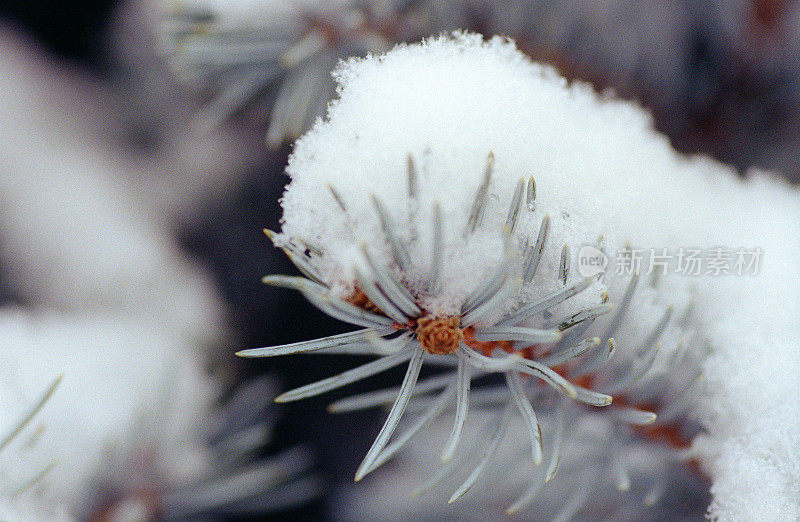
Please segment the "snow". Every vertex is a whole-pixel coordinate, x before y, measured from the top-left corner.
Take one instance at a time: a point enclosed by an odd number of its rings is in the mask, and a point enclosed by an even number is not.
[[[284,197],[284,232],[331,245],[331,252],[344,260],[331,270],[342,271],[349,247],[380,235],[379,224],[368,196],[373,193],[392,206],[396,216],[407,214],[405,159],[410,153],[419,166],[422,191],[419,208],[413,212],[423,231],[429,226],[433,201],[441,203],[443,216],[467,216],[489,152],[495,153],[495,171],[483,227],[467,247],[448,249],[445,267],[450,291],[466,296],[502,257],[501,237],[489,231],[501,229],[516,182],[533,175],[537,186],[536,214],[522,214],[517,240],[535,239],[541,217],[546,213],[552,218],[551,244],[577,246],[594,242],[602,232],[611,246],[630,240],[633,244],[674,245],[677,237],[689,237],[697,219],[685,213],[668,230],[636,225],[655,218],[653,205],[667,206],[681,191],[680,183],[661,183],[660,201],[652,201],[653,188],[679,168],[687,176],[686,162],[677,161],[664,140],[648,129],[649,118],[627,103],[598,103],[597,96],[581,84],[568,89],[553,69],[531,64],[501,39],[480,47],[472,36],[463,36],[454,44],[432,43],[425,47],[400,47],[384,58],[352,62],[337,73],[343,86],[341,99],[331,107],[331,122],[313,129],[297,146],[286,172],[293,178]],[[445,238],[457,238],[466,223],[445,219]],[[348,205],[347,219],[327,190],[329,183],[336,187]],[[653,172],[641,173],[641,164],[652,166]],[[625,230],[625,238],[618,237],[616,230]],[[541,287],[541,296],[554,287]],[[423,235],[420,250],[428,246]],[[430,257],[429,248],[418,257]],[[461,52],[467,46],[475,53]]]
[[[67,94],[50,89],[46,72],[56,75],[10,43],[0,41],[0,46],[9,58],[0,68],[0,120],[7,122],[0,129],[0,215],[0,257],[5,268],[4,280],[31,305],[70,311],[115,310],[143,317],[186,338],[207,343],[217,342],[225,317],[207,275],[181,252],[163,218],[153,212],[151,198],[146,198],[127,183],[134,173],[145,174],[120,151],[111,149],[72,114],[78,110],[69,106],[69,95],[85,86],[70,84],[62,78],[55,84]],[[175,167],[167,163],[160,165],[164,170]]]
[[[100,484],[131,487],[163,473],[170,477],[189,476],[201,462],[191,459],[192,454],[200,455],[197,425],[214,390],[212,382],[206,377],[200,360],[180,339],[158,331],[148,322],[113,315],[80,317],[43,312],[31,314],[22,310],[4,309],[0,314],[0,339],[5,348],[0,360],[4,375],[2,393],[4,419],[14,420],[57,376],[62,375],[61,382],[31,426],[44,426],[33,456],[25,448],[25,437],[5,451],[2,465],[4,472],[30,478],[53,461],[57,464],[45,478],[47,486],[45,497],[57,504],[68,506],[74,512],[89,507],[82,504],[92,497],[94,487]],[[159,455],[155,460],[161,468],[149,469],[130,464],[148,454]]]
[[[450,313],[498,266],[503,254],[503,224],[516,183],[533,175],[537,183],[536,211],[522,213],[511,246],[516,254],[536,238],[543,214],[551,216],[551,237],[539,274],[531,284],[520,288],[507,302],[532,301],[555,290],[561,246],[567,244],[573,254],[602,235],[604,251],[612,256],[627,244],[647,248],[761,248],[764,254],[758,275],[687,276],[669,272],[661,280],[653,300],[679,308],[693,301],[692,336],[698,350],[709,347],[711,353],[702,365],[704,389],[696,415],[708,433],[697,439],[695,450],[714,482],[711,515],[722,520],[763,517],[796,518],[800,509],[797,429],[800,417],[797,371],[800,360],[800,251],[797,240],[800,223],[800,199],[796,190],[760,172],[745,183],[730,169],[709,159],[681,156],[652,128],[649,116],[633,104],[597,94],[584,84],[568,84],[554,69],[529,62],[509,41],[500,38],[484,41],[477,35],[458,34],[397,47],[387,55],[346,62],[335,74],[340,86],[340,99],[331,104],[327,121],[319,123],[297,144],[286,172],[292,177],[282,201],[285,210],[282,241],[303,240],[322,247],[325,255],[317,264],[325,279],[343,294],[353,287],[353,258],[363,242],[385,266],[391,259],[370,195],[380,198],[397,224],[395,232],[411,242],[412,269],[406,278],[414,291],[421,291],[430,272],[433,206],[440,204],[444,218],[444,272],[442,297],[427,306]],[[494,157],[494,171],[482,224],[466,242],[462,234],[490,152]],[[623,342],[641,340],[659,317],[635,305],[623,328]],[[416,208],[407,197],[407,155],[418,166],[420,193]],[[609,270],[604,278],[611,295],[619,295],[626,280]],[[330,186],[342,198],[346,213],[332,195]],[[692,372],[693,368],[677,368],[674,373]]]
[[[704,365],[707,395],[697,413],[710,432],[695,440],[695,449],[714,480],[711,514],[722,520],[747,520],[761,518],[772,520],[791,520],[800,518],[800,329],[798,305],[800,293],[800,252],[798,248],[800,206],[796,190],[787,190],[762,174],[754,173],[744,192],[727,191],[725,206],[728,210],[719,220],[728,225],[719,231],[720,235],[746,239],[765,248],[763,269],[758,277],[732,279],[707,294],[701,306],[707,309],[705,332],[715,349]]]
[[[58,75],[56,65],[36,62],[32,52],[11,39],[0,42],[6,56],[0,77],[0,151],[0,253],[3,269],[3,285],[12,288],[23,306],[0,308],[0,373],[0,409],[3,431],[10,429],[59,375],[62,380],[42,409],[0,453],[0,509],[12,519],[47,520],[71,516],[85,518],[112,494],[166,486],[197,474],[208,460],[198,424],[217,385],[205,370],[206,348],[225,339],[225,312],[206,273],[181,252],[166,223],[128,183],[131,173],[146,174],[97,136],[87,122],[81,122],[71,96],[81,89]],[[21,497],[15,490],[52,464],[52,469]]]

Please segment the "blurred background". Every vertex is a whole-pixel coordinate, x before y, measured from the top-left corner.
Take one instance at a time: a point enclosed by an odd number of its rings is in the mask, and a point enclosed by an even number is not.
[[[511,36],[530,57],[556,65],[568,78],[590,81],[599,91],[610,90],[650,109],[656,126],[681,152],[709,154],[744,173],[751,168],[769,169],[795,182],[800,181],[800,4],[784,0],[718,0],[707,2],[636,0],[501,2],[481,0],[281,2],[277,0],[93,2],[7,0],[0,5],[0,46],[3,58],[0,88],[0,292],[7,342],[25,355],[35,334],[53,350],[74,344],[75,358],[130,345],[129,355],[144,365],[172,350],[194,360],[196,379],[185,395],[148,393],[164,379],[163,373],[144,380],[134,403],[200,399],[196,389],[203,388],[217,408],[218,433],[195,426],[204,469],[213,469],[221,433],[249,433],[234,471],[253,462],[287,462],[292,474],[262,488],[284,487],[281,494],[250,490],[189,509],[163,491],[192,493],[176,487],[168,471],[141,473],[141,462],[102,460],[83,472],[89,485],[57,497],[69,512],[98,520],[148,517],[255,518],[259,517],[331,519],[336,499],[329,492],[348,482],[381,425],[380,411],[334,416],[324,410],[335,398],[375,387],[386,375],[316,399],[274,408],[264,386],[277,390],[293,388],[353,367],[357,361],[321,356],[238,361],[232,354],[239,349],[285,343],[345,331],[344,327],[308,306],[297,294],[261,285],[262,275],[294,272],[284,254],[271,246],[261,229],[280,229],[279,198],[286,180],[283,171],[293,141],[322,115],[335,90],[329,73],[340,59],[388,50],[396,43],[456,29]],[[103,372],[87,370],[82,386],[64,400],[67,410],[89,388],[100,385],[117,394],[116,383],[96,383]],[[675,510],[690,519],[701,518],[708,498],[701,494]],[[237,408],[260,412],[245,423],[229,413]],[[81,340],[100,325],[118,327],[111,336],[98,331],[91,342]],[[222,406],[244,389],[245,405]],[[151,499],[162,495],[173,500],[156,509]],[[123,357],[117,363],[119,372],[134,371]],[[158,431],[149,448],[168,444]],[[120,442],[111,452],[128,453],[130,444]],[[133,497],[138,511],[119,510]],[[277,499],[272,503],[252,501],[261,494]],[[295,458],[285,453],[299,447],[305,457]],[[149,335],[166,338],[160,345],[149,342]],[[401,369],[387,378],[400,381]],[[53,320],[65,327],[52,332]]]

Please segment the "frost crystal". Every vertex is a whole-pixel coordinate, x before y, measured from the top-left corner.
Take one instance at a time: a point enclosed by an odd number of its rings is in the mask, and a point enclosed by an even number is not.
[[[268,233],[308,278],[269,276],[264,282],[296,289],[329,315],[367,329],[328,338],[242,352],[247,356],[270,356],[321,350],[331,353],[369,353],[383,356],[370,364],[284,394],[280,401],[315,395],[410,361],[401,388],[362,395],[331,406],[338,411],[394,402],[388,420],[355,476],[358,480],[384,462],[423,427],[452,406],[455,410],[452,432],[442,446],[441,457],[447,461],[468,445],[461,434],[477,392],[470,393],[470,380],[491,373],[502,373],[507,389],[492,432],[484,440],[477,466],[451,497],[454,501],[475,483],[491,463],[515,410],[524,419],[533,463],[549,462],[559,444],[543,440],[537,412],[561,394],[571,415],[601,406],[615,425],[661,423],[664,432],[694,405],[698,391],[710,382],[700,377],[707,351],[720,368],[736,360],[744,334],[770,329],[762,304],[744,292],[792,275],[791,284],[780,290],[782,343],[798,347],[797,268],[781,236],[752,234],[755,220],[765,221],[757,212],[769,197],[796,231],[798,196],[766,180],[759,201],[721,165],[677,155],[651,127],[649,117],[633,105],[599,96],[584,84],[569,84],[549,67],[531,63],[505,39],[458,34],[398,48],[383,56],[349,61],[335,73],[341,97],[329,107],[328,121],[317,124],[297,145],[286,172],[292,177],[282,201],[284,214],[282,234]],[[765,251],[758,276],[712,273],[711,253],[723,245]],[[690,248],[706,249],[704,271],[692,277],[670,264],[656,264],[656,253],[675,253]],[[735,410],[737,389],[722,379],[707,390],[708,401]],[[391,439],[408,405],[417,411],[415,395],[438,393],[407,430]],[[702,412],[701,419],[724,447],[741,432],[742,424],[715,424]],[[416,382],[422,361],[454,370]],[[763,374],[747,384],[773,390],[772,400],[781,400]],[[797,423],[797,408],[792,397],[780,412]],[[748,340],[748,348],[769,355],[771,347]],[[798,507],[778,486],[786,510]],[[608,261],[596,270],[588,258]],[[792,475],[777,454],[777,468]],[[706,379],[715,374],[706,362]],[[652,254],[635,260],[633,252]]]

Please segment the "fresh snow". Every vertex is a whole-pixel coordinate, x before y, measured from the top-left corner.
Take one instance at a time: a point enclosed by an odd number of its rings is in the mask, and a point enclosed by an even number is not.
[[[371,195],[381,200],[396,223],[396,233],[411,241],[412,270],[405,275],[412,290],[422,290],[430,273],[433,206],[441,204],[445,239],[442,295],[426,304],[427,309],[452,314],[468,294],[492,273],[504,255],[502,227],[518,179],[536,178],[536,211],[522,211],[511,248],[517,254],[536,237],[544,213],[552,218],[550,242],[536,278],[509,298],[501,309],[545,296],[555,290],[561,245],[569,245],[572,258],[571,280],[577,280],[574,255],[583,244],[598,244],[610,257],[629,244],[636,248],[666,248],[673,256],[679,248],[760,248],[763,252],[758,275],[683,276],[669,270],[647,301],[682,306],[692,302],[695,348],[711,352],[697,367],[703,371],[703,388],[695,415],[708,432],[697,439],[693,449],[713,481],[711,516],[724,520],[763,518],[793,519],[800,516],[800,436],[800,206],[797,190],[778,179],[759,172],[742,181],[730,168],[709,159],[679,155],[653,128],[649,116],[634,104],[596,93],[584,83],[569,83],[552,68],[530,62],[506,39],[457,34],[414,45],[400,45],[387,55],[350,60],[336,71],[341,97],[330,106],[328,117],[297,143],[287,169],[291,179],[282,201],[285,210],[282,241],[302,240],[325,251],[317,267],[341,296],[352,290],[358,249],[364,243],[384,266],[391,261]],[[494,171],[482,224],[466,243],[462,234],[490,152],[494,157]],[[642,338],[659,318],[644,305],[633,307],[622,328],[630,333],[629,341]],[[407,155],[412,157],[419,175],[419,207],[410,204],[407,186]],[[627,279],[608,269],[605,280],[610,293],[618,295]],[[345,205],[345,213],[330,190],[331,186]],[[675,373],[691,372],[694,368],[674,368]]]

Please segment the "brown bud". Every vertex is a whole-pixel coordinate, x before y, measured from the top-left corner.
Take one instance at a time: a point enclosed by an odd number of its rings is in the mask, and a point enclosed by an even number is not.
[[[425,316],[417,320],[416,334],[419,341],[424,349],[433,354],[451,354],[455,352],[460,344],[464,339],[464,335],[463,331],[460,327],[460,318],[456,316],[437,317]]]

